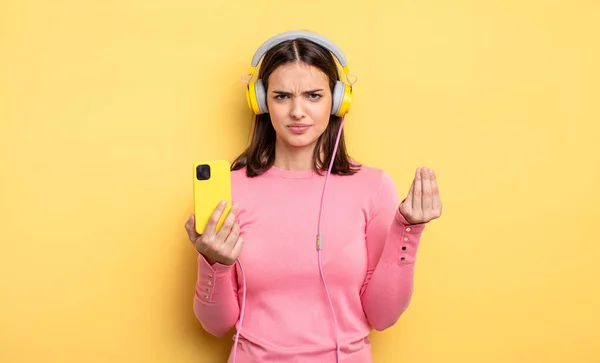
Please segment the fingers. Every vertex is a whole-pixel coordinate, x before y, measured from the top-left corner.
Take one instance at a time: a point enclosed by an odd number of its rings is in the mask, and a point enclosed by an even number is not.
[[[419,211],[423,210],[422,209],[422,200],[423,188],[422,184],[421,169],[423,168],[419,168],[416,170],[414,182],[414,187],[412,199],[412,209]]]
[[[437,178],[434,171],[432,169],[430,172],[431,178],[432,192],[433,198],[432,207],[434,211],[438,217],[441,213],[441,211],[442,205],[438,187]]]
[[[185,224],[185,228],[189,238],[191,241],[195,241],[199,236],[199,235],[195,229],[195,215],[191,214]]]
[[[436,175],[432,169],[424,167],[416,170],[414,178],[407,197],[404,202],[400,207],[400,210],[407,219],[418,223],[427,222],[440,216],[442,207],[438,187]]]
[[[241,252],[243,245],[243,238],[240,234],[240,230],[239,226],[236,222],[231,230],[230,234],[227,237],[223,245],[223,252],[229,256],[229,262],[232,263],[236,260]]]
[[[217,233],[224,241],[231,232],[235,224],[235,220],[237,216],[238,208],[239,207],[235,204],[234,203],[232,207],[229,211],[220,229]]]
[[[430,169],[426,168],[421,168],[421,173],[420,171],[422,183],[422,208],[424,212],[432,210],[433,201],[431,181],[430,179],[431,175],[430,174]]]
[[[196,222],[194,214],[190,215],[185,224],[185,228],[197,251],[207,258],[210,261],[219,262],[225,264],[232,264],[237,259],[241,252],[243,240],[240,234],[240,227],[236,220],[239,209],[238,205],[234,203],[217,232],[217,227],[223,215],[223,212],[226,206],[226,202],[221,202],[215,209],[210,217],[203,234],[199,234],[196,230],[195,226]]]
[[[231,253],[234,259],[237,259],[240,254],[243,247],[243,237],[241,236],[239,236],[234,246],[233,245],[232,253]]]
[[[204,234],[209,238],[212,238],[216,233],[216,228],[219,221],[226,206],[226,202],[222,200],[217,206],[209,219],[209,220],[205,228]]]
[[[224,249],[228,250],[232,250],[234,246],[237,242],[239,237],[240,237],[240,229],[238,224],[234,223],[229,234],[225,237],[223,244]]]

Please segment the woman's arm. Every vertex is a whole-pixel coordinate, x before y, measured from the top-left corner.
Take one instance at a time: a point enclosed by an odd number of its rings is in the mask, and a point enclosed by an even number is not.
[[[412,297],[416,256],[422,233],[426,223],[410,225],[399,211],[400,202],[396,188],[392,179],[387,173],[383,172],[381,184],[378,192],[372,202],[371,209],[371,217],[366,228],[366,238],[368,258],[368,266],[367,275],[361,291],[361,298],[364,312],[372,327],[376,330],[383,330],[393,326],[409,305]]]
[[[193,304],[193,308],[195,315],[205,330],[212,335],[220,337],[228,333],[234,326],[239,318],[238,289],[235,265],[224,265],[217,262],[211,266],[202,254],[198,254],[198,273]]]

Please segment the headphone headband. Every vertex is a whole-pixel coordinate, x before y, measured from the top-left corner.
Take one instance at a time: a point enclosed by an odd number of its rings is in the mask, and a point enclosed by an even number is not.
[[[252,69],[256,67],[266,52],[275,46],[285,41],[300,38],[305,38],[316,43],[329,50],[336,57],[338,61],[345,70],[347,69],[347,61],[345,56],[341,50],[330,40],[318,34],[312,32],[300,30],[295,30],[282,33],[274,36],[265,41],[258,49],[254,55],[251,62]]]

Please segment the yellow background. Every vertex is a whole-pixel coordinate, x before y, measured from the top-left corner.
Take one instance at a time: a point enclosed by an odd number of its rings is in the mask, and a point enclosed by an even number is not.
[[[0,363],[195,362],[224,362],[231,339],[216,339],[203,332],[192,311],[196,267],[194,251],[182,227],[192,208],[191,164],[201,158],[234,158],[247,142],[250,119],[240,78],[258,44],[280,31],[303,27],[322,33],[341,45],[359,79],[347,124],[350,152],[362,162],[386,169],[396,180],[400,194],[406,194],[416,166],[427,165],[438,172],[445,214],[425,231],[419,254],[414,301],[399,323],[388,331],[373,334],[375,362],[460,363],[600,362],[600,237],[599,228],[600,178],[600,49],[600,1],[379,1],[229,2],[188,0],[63,1],[3,0],[0,9]]]

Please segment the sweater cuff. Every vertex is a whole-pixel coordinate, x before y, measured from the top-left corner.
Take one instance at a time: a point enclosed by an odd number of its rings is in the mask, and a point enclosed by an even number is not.
[[[234,265],[225,265],[217,262],[213,265],[210,265],[206,259],[202,254],[198,253],[198,272],[196,289],[200,298],[205,301],[209,301],[212,300],[213,294],[216,288],[219,288],[219,284],[223,284],[231,283],[231,270]]]
[[[399,236],[400,241],[393,241],[396,243],[391,243],[389,247],[393,249],[393,254],[395,262],[400,265],[413,264],[416,260],[418,247],[420,243],[421,236],[425,228],[427,223],[412,224],[408,222],[398,208],[395,215],[396,227],[402,229],[399,231],[394,231],[397,236]]]
[[[413,225],[409,224],[399,211],[397,211],[395,219],[397,223],[396,227],[402,229],[399,231],[394,231],[398,237],[398,239],[392,241],[389,246],[393,251],[392,255],[396,264],[402,265],[413,264],[416,260],[417,251],[420,243],[420,240],[425,224],[419,224]]]

